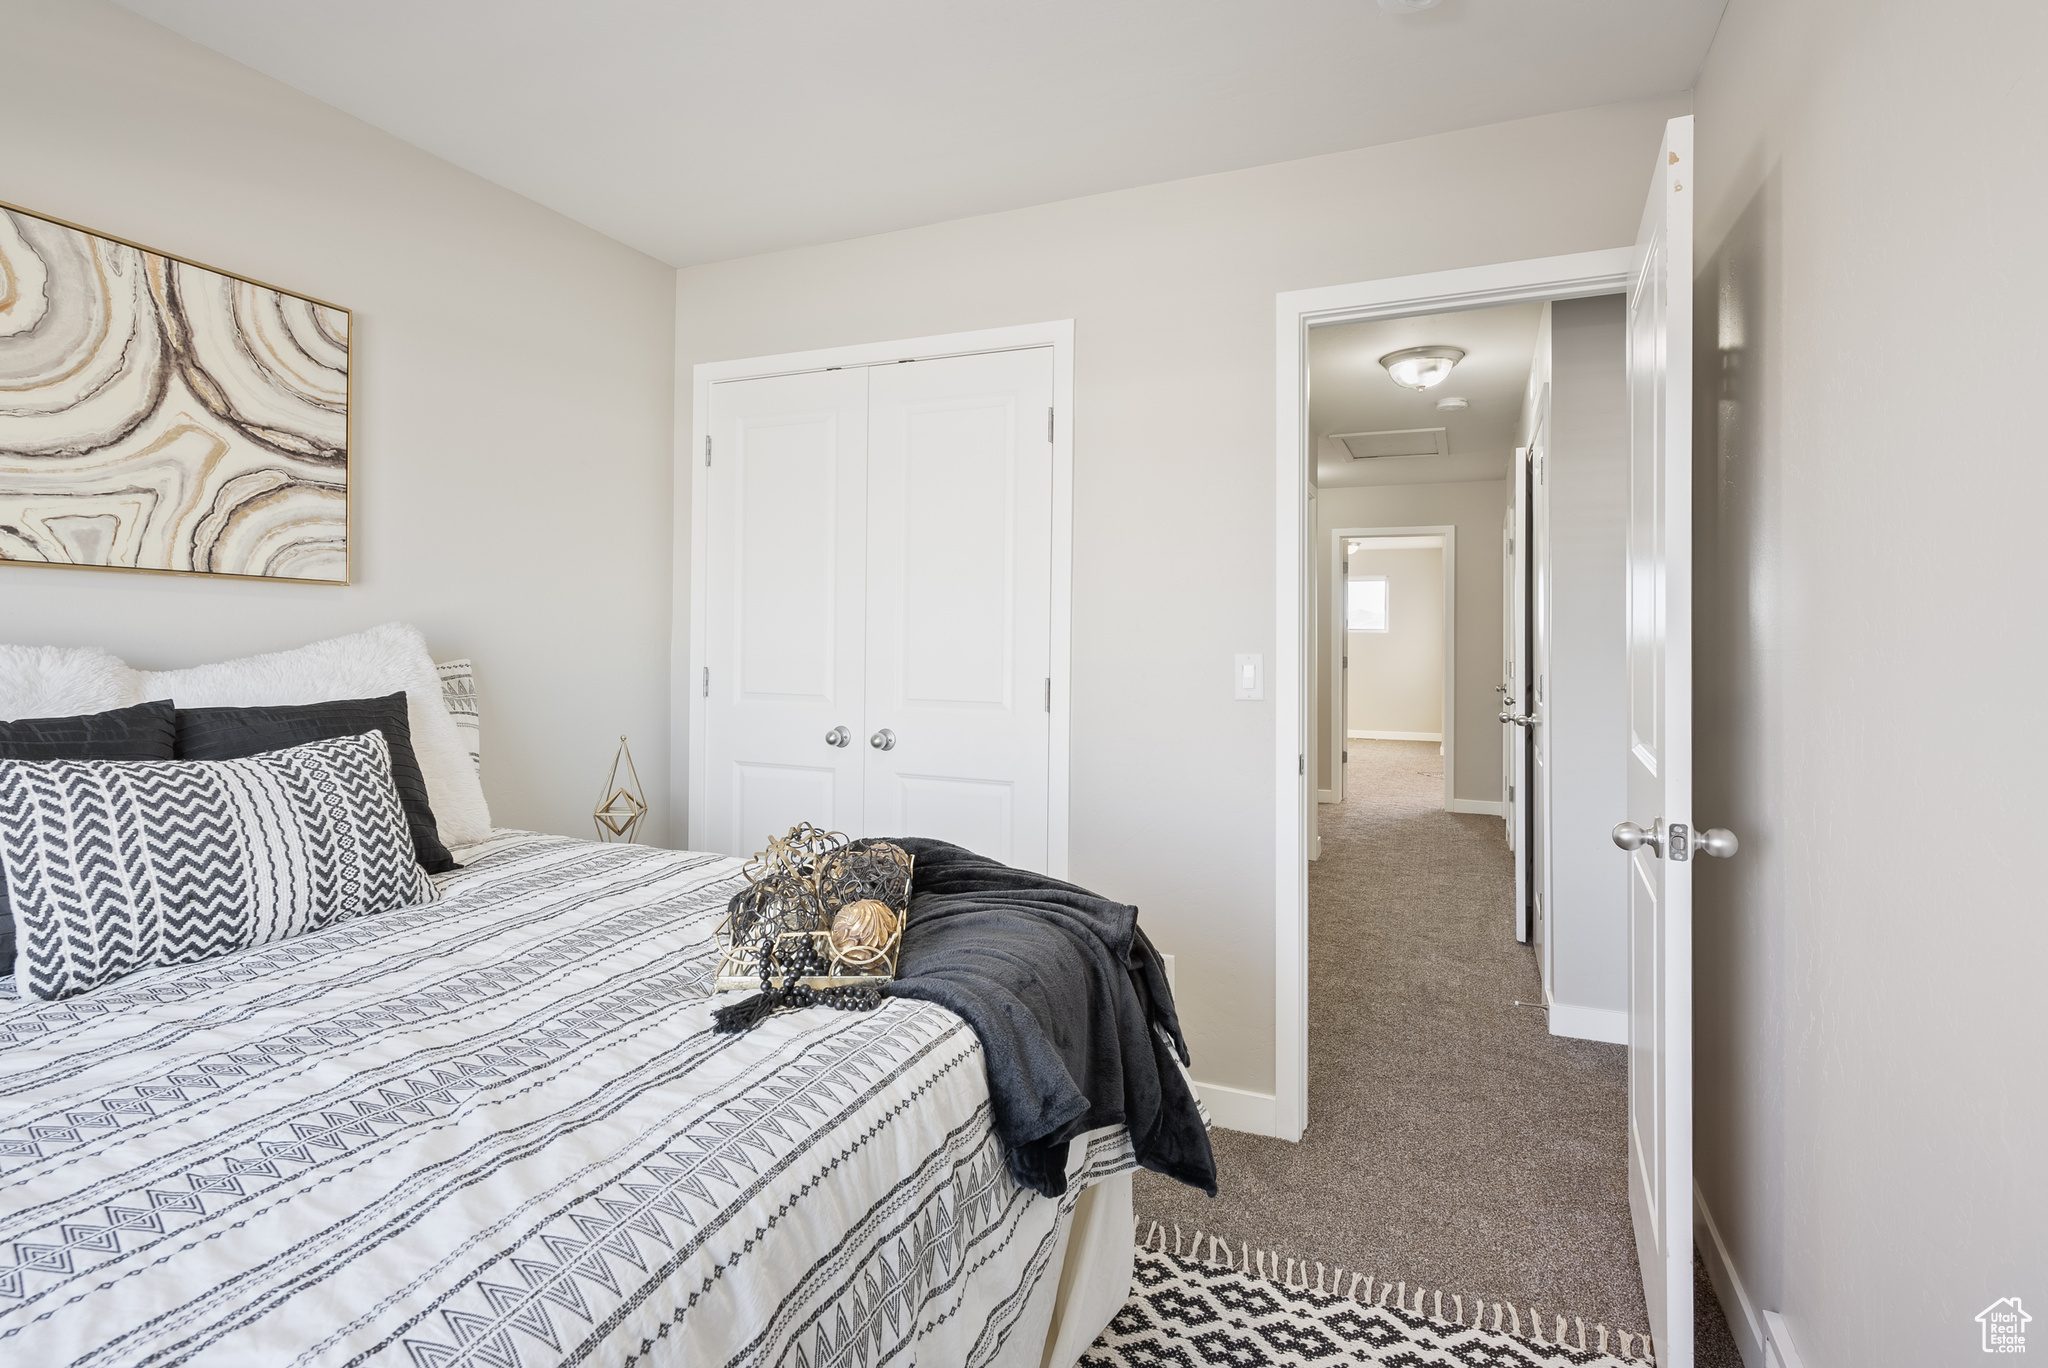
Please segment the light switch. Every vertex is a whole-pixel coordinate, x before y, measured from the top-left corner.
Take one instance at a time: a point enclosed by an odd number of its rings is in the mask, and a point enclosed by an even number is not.
[[[1263,700],[1263,657],[1255,653],[1240,653],[1235,656],[1235,698],[1239,700]]]

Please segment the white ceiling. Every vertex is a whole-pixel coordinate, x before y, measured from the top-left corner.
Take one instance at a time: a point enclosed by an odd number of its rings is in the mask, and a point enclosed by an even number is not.
[[[1317,443],[1317,484],[1324,487],[1505,478],[1508,474],[1543,305],[1527,304],[1318,328],[1309,333],[1310,429]],[[1330,434],[1432,428],[1447,428],[1449,456],[1352,460],[1342,443],[1329,440]],[[1453,345],[1467,352],[1446,380],[1426,391],[1412,391],[1395,384],[1377,359],[1390,352],[1420,345]],[[1451,396],[1466,398],[1470,406],[1462,413],[1439,413],[1435,404]]]
[[[1003,6],[946,0],[725,0],[120,0],[127,8],[660,259],[683,266],[1690,88],[1726,0],[1451,0],[1420,14],[1389,14],[1372,0],[1044,0]]]

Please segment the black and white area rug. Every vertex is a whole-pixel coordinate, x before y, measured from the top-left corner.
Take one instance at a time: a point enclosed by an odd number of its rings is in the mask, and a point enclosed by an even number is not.
[[[1252,1250],[1232,1251],[1220,1240],[1197,1235],[1184,1246],[1155,1225],[1137,1250],[1132,1293],[1124,1308],[1080,1361],[1080,1368],[1323,1368],[1354,1364],[1410,1368],[1641,1368],[1654,1362],[1649,1338],[1531,1308],[1394,1284],[1363,1275]]]

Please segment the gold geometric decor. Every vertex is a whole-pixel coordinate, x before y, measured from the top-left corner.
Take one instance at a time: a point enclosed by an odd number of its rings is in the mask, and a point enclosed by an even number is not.
[[[0,561],[342,584],[349,582],[351,315],[346,309],[0,204]]]
[[[633,843],[648,809],[643,789],[628,747],[626,736],[622,734],[604,789],[604,793],[593,813],[600,842]],[[628,778],[625,784],[619,783],[621,762],[626,766]]]

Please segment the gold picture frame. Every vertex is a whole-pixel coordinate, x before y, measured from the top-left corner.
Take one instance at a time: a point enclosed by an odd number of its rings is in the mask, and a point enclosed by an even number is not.
[[[353,567],[355,325],[352,310],[15,205],[0,203],[0,562],[307,584],[348,585]]]

